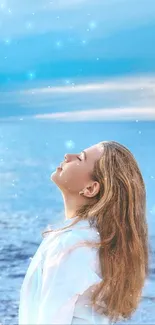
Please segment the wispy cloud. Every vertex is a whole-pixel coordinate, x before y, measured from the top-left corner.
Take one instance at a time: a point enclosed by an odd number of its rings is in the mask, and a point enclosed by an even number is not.
[[[80,111],[70,112],[66,112],[49,114],[45,114],[35,115],[34,119],[50,120],[54,120],[66,122],[97,121],[110,121],[114,120],[114,121],[118,120],[121,121],[128,120],[132,120],[130,121],[137,119],[137,123],[139,119],[140,120],[148,120],[152,121],[155,120],[155,109],[154,107],[150,108],[151,107],[145,108],[130,107],[128,108],[122,109],[118,108],[112,109],[99,109]]]
[[[107,81],[103,82],[99,82],[99,81],[95,83],[91,82],[92,83],[76,84],[74,83],[70,85],[62,86],[45,87],[41,88],[37,88],[26,90],[20,93],[27,94],[41,94],[66,93],[83,93],[95,92],[120,91],[129,90],[127,91],[150,89],[154,91],[155,93],[155,78],[154,76],[150,77],[141,77],[143,76],[137,77],[132,76],[130,77],[117,78]]]
[[[46,85],[25,90],[12,91],[8,91],[0,93],[0,107],[1,105],[0,116],[3,117],[8,115],[16,115],[21,116],[28,115],[46,118],[66,118],[80,118],[78,112],[81,112],[83,118],[88,117],[88,119],[95,118],[93,114],[97,113],[96,117],[98,119],[100,115],[106,117],[111,118],[112,113],[115,119],[122,114],[125,118],[132,117],[141,116],[141,118],[153,118],[155,107],[155,77],[151,76],[150,77],[140,76],[139,77],[121,78],[117,78],[104,82],[100,80],[93,82],[86,80],[83,84],[83,80],[74,80],[74,82],[69,85],[44,86]]]

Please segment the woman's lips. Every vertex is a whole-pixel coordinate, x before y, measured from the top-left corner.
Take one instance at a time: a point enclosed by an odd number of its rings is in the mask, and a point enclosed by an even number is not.
[[[60,166],[56,168],[59,170],[63,170]]]
[[[58,170],[63,171],[64,163],[60,163],[60,164],[57,168]]]

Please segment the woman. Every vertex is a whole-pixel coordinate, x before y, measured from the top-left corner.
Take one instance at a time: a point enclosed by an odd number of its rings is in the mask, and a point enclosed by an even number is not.
[[[78,154],[65,154],[65,160],[57,170],[51,175],[51,179],[60,189],[63,197],[65,210],[65,219],[60,228],[56,225],[55,229],[44,232],[44,238],[30,264],[21,289],[19,312],[19,324],[108,324],[124,319],[129,319],[138,306],[145,280],[148,274],[148,230],[146,220],[146,195],[144,182],[136,160],[128,149],[115,141],[104,141],[86,149]]]

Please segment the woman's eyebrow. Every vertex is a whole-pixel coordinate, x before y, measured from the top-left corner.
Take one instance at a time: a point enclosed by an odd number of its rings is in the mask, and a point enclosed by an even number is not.
[[[85,161],[87,158],[87,156],[85,151],[83,149],[82,153],[84,153]]]

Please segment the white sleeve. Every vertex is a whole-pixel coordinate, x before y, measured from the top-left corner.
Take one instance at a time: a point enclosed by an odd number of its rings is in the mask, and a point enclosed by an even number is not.
[[[61,239],[54,250],[49,248],[48,249],[44,262],[42,284],[38,315],[38,319],[37,324],[71,324],[75,305],[79,294],[81,294],[92,285],[101,281],[101,280],[93,269],[91,264],[95,256],[92,249],[87,247],[79,247],[63,257],[64,251],[79,241],[79,238],[74,238],[72,232],[68,232],[61,234]]]

